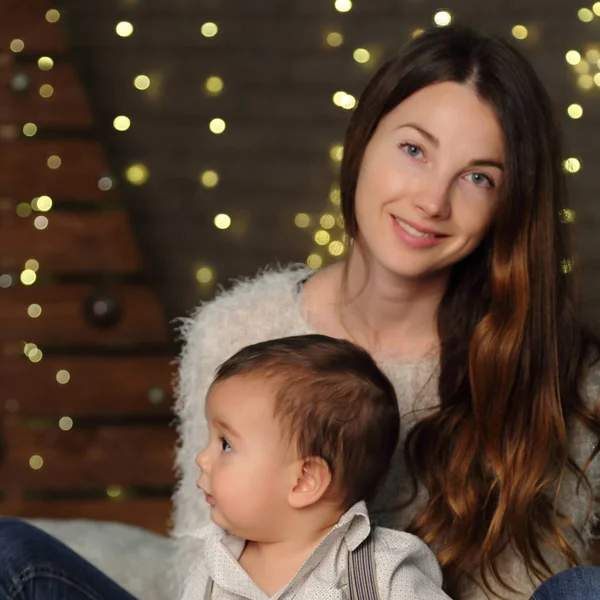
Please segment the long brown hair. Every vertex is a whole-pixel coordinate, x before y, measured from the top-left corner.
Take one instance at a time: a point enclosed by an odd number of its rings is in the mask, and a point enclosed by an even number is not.
[[[552,547],[572,566],[580,561],[565,532],[573,526],[557,507],[558,491],[567,472],[573,473],[592,496],[584,465],[577,465],[568,454],[567,425],[577,419],[600,437],[600,417],[580,396],[583,377],[598,357],[598,339],[582,324],[571,274],[564,274],[565,259],[571,256],[568,244],[568,226],[560,221],[566,198],[559,131],[548,95],[529,63],[506,42],[459,27],[431,29],[409,43],[380,68],[363,93],[347,132],[341,175],[342,208],[348,234],[355,239],[359,234],[354,209],[356,184],[364,150],[380,120],[405,99],[426,86],[445,80],[470,84],[481,99],[494,108],[505,137],[506,169],[502,200],[488,232],[478,249],[454,267],[437,315],[440,346],[439,410],[419,422],[409,433],[404,452],[415,483],[418,479],[428,490],[428,502],[411,524],[411,529],[433,547],[444,570],[449,594],[458,594],[465,577],[472,578],[478,573],[485,588],[492,590],[490,575],[506,590],[511,590],[497,564],[504,547],[513,547],[530,574],[542,579],[553,573],[543,555],[543,547]]]

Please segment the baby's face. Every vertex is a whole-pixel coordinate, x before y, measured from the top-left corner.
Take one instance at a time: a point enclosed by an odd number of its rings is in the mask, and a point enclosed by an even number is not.
[[[293,488],[297,458],[288,440],[283,439],[281,426],[273,416],[273,394],[263,379],[248,376],[233,376],[211,386],[206,401],[206,414],[209,430],[209,443],[198,455],[196,461],[202,472],[196,484],[205,494],[211,509],[211,518],[217,525],[242,538],[257,541],[269,541],[276,535],[278,524],[289,510],[288,495]]]

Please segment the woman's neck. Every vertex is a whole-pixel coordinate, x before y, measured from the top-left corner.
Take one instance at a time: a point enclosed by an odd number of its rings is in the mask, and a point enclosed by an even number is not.
[[[438,275],[434,277],[417,279],[401,278],[377,265],[368,262],[359,248],[355,247],[346,264],[339,264],[327,269],[315,277],[314,298],[308,298],[309,312],[313,317],[316,328],[324,333],[348,339],[366,348],[381,359],[403,357],[420,357],[436,352],[438,347],[437,322],[437,311],[447,283],[447,277]],[[321,275],[321,283],[316,279]]]

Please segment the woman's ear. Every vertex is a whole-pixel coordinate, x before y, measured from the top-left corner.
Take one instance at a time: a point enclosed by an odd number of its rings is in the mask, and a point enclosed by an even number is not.
[[[294,475],[294,484],[288,495],[288,501],[293,508],[304,508],[316,504],[324,495],[329,488],[332,478],[331,470],[325,460],[319,457],[310,457],[298,461],[295,467],[296,471]]]

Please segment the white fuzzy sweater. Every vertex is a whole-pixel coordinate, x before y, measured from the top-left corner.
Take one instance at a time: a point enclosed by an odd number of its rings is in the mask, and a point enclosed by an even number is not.
[[[208,509],[195,484],[199,472],[193,458],[208,440],[204,412],[204,398],[216,368],[220,363],[245,345],[273,338],[313,332],[301,312],[298,283],[311,273],[305,268],[289,268],[264,272],[255,278],[238,282],[233,288],[202,306],[184,323],[181,330],[185,343],[181,359],[176,410],[180,420],[180,446],[177,453],[176,463],[180,476],[180,483],[174,497],[174,534],[178,539],[175,571],[180,582],[186,574],[196,551],[193,543],[185,534],[210,521]],[[407,432],[416,417],[413,411],[437,405],[437,361],[430,359],[418,363],[406,361],[379,365],[395,385],[402,417],[401,448]],[[570,517],[583,534],[584,544],[574,541],[576,547],[583,555],[591,536],[591,518],[585,523],[589,499],[583,490],[577,495],[574,480],[570,477],[560,500],[561,510]],[[399,449],[390,477],[372,508],[382,508],[400,501],[409,489],[405,462]],[[508,550],[503,557],[503,574],[513,586],[524,591],[526,595],[513,598],[528,597],[538,584],[526,578],[520,559]],[[574,425],[571,429],[572,455],[581,465],[588,458],[594,442],[590,433]],[[414,504],[400,514],[380,518],[377,524],[403,529],[427,496],[422,489]],[[587,472],[596,494],[600,486],[600,461],[596,459]],[[590,401],[596,401],[600,377],[597,372],[590,377],[585,392]],[[475,586],[460,599],[477,600],[486,598],[485,594]],[[557,571],[564,567],[557,556],[548,555],[551,564]]]

